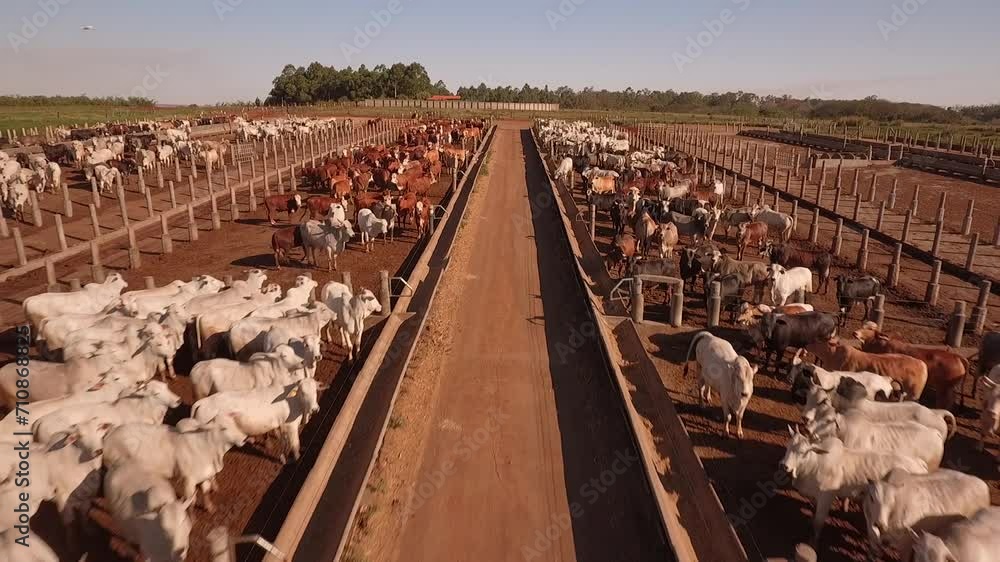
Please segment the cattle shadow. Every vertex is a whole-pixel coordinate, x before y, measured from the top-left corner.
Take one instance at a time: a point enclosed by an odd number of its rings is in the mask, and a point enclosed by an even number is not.
[[[523,128],[520,138],[525,160],[525,177],[536,244],[542,311],[551,380],[560,434],[566,495],[569,505],[588,506],[588,483],[608,472],[618,454],[639,456],[621,413],[621,406],[607,370],[606,361],[594,337],[592,321],[583,306],[584,298],[578,283],[558,208],[553,200],[549,182],[529,131]],[[662,534],[650,492],[640,469],[632,467],[618,477],[614,486],[608,487],[594,507],[575,511],[571,523],[577,561],[605,560],[610,541],[621,548],[620,559],[673,559],[672,554]],[[609,521],[629,521],[612,534]],[[590,331],[591,337],[578,337]]]
[[[266,254],[259,254],[238,258],[230,262],[232,266],[257,268],[262,269],[277,269],[275,265],[274,253],[268,253]],[[306,261],[286,256],[282,261],[281,266],[286,267],[293,266],[306,267]]]

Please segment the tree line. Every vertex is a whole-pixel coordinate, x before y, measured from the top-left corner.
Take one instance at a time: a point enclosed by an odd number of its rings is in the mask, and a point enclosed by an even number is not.
[[[32,95],[28,96],[16,95],[0,95],[0,106],[66,106],[77,105],[100,106],[151,106],[156,104],[155,100],[143,97],[122,97],[118,96],[92,97],[84,95],[72,96],[54,96]]]
[[[764,96],[742,91],[719,93],[684,92],[628,88],[617,91],[589,88],[577,90],[566,86],[554,88],[524,85],[520,88],[509,86],[488,86],[481,82],[478,86],[461,86],[454,93],[470,101],[557,103],[564,109],[712,114],[751,117],[783,117],[842,120],[862,119],[883,122],[964,123],[1000,123],[1000,104],[949,108],[925,104],[889,101],[872,96],[856,100],[829,100],[769,95]],[[373,98],[423,99],[432,95],[451,94],[443,81],[433,81],[424,66],[419,63],[380,65],[370,69],[363,65],[355,69],[348,67],[340,70],[314,62],[307,67],[287,65],[273,81],[266,104],[304,104],[329,101],[354,101]]]

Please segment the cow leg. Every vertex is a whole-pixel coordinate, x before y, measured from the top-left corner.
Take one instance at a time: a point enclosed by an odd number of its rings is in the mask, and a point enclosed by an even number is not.
[[[199,484],[203,506],[208,513],[213,513],[215,510],[215,505],[211,500],[209,495],[213,488],[211,478]]]
[[[298,428],[295,424],[290,424],[286,428],[286,432],[285,434],[288,447],[292,455],[293,461],[297,462],[300,457],[300,442]]]
[[[731,435],[730,427],[730,423],[732,418],[732,412],[729,407],[725,399],[722,399],[721,410],[722,408],[722,420],[724,424],[724,430],[727,437]]]
[[[834,497],[828,493],[821,493],[816,501],[816,508],[813,520],[813,533],[812,542],[814,547],[818,546],[821,531],[829,514]]]

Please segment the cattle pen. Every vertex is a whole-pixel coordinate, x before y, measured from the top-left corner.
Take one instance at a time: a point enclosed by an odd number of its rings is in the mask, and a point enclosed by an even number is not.
[[[575,173],[555,182],[567,200],[567,216],[582,247],[595,253],[588,276],[598,304],[608,321],[618,325],[613,334],[639,352],[623,358],[625,376],[632,385],[632,400],[656,440],[673,425],[685,435],[750,560],[788,557],[796,541],[806,542],[808,500],[792,489],[778,465],[787,441],[788,427],[801,422],[801,414],[783,376],[758,373],[747,419],[752,430],[740,441],[725,436],[712,407],[702,406],[684,367],[691,337],[704,327],[730,342],[741,353],[760,365],[755,343],[741,325],[724,322],[713,309],[708,282],[681,285],[661,298],[644,283],[627,298],[613,289],[639,276],[617,275],[607,269],[604,259],[614,248],[615,228],[605,210],[597,211],[585,193],[586,183]],[[725,205],[737,206],[759,202],[799,217],[790,243],[798,248],[832,253],[834,271],[847,277],[866,271],[885,281],[895,278],[894,289],[885,290],[877,322],[915,343],[961,345],[960,354],[974,357],[982,329],[995,330],[995,304],[988,280],[970,274],[951,276],[946,267],[931,284],[934,262],[927,256],[905,253],[892,242],[878,250],[874,229],[853,231],[853,207],[841,203],[840,214],[832,214],[833,205],[828,193],[821,207],[814,205],[821,164],[812,172],[804,165],[806,151],[781,154],[769,143],[767,172],[760,176],[765,145],[759,146],[751,178],[754,146],[736,137],[738,127],[701,127],[624,123],[614,129],[618,138],[629,138],[632,150],[675,149],[695,157],[698,172],[725,184]],[[988,483],[994,505],[1000,498],[1000,487],[991,453],[977,452],[980,401],[971,399],[973,384],[969,376],[959,390],[966,404],[954,408],[960,431],[948,444],[942,466],[975,475]],[[821,560],[859,560],[869,556],[863,515],[854,510],[832,512],[818,550]],[[805,300],[817,310],[835,310],[837,299],[820,291]],[[582,158],[587,154],[556,144],[549,170],[555,170],[563,157]],[[713,243],[724,252],[735,254],[734,238],[717,233]],[[827,170],[824,191],[833,191],[837,182],[835,168]],[[840,187],[845,195],[854,178],[845,164]],[[980,229],[994,217],[983,212],[972,221]],[[953,303],[964,298],[977,307],[974,313]],[[847,340],[859,322],[851,319],[841,338]],[[870,175],[859,182],[858,193],[868,194]],[[683,301],[682,322],[675,322],[676,300]],[[890,191],[883,176],[878,185],[883,201]],[[665,412],[675,412],[675,420],[659,425],[654,420],[667,420]],[[897,195],[912,178],[904,175],[897,187]],[[981,294],[991,299],[988,306],[977,305]],[[796,196],[801,185],[806,185],[806,200]],[[777,174],[771,167],[780,162]]]

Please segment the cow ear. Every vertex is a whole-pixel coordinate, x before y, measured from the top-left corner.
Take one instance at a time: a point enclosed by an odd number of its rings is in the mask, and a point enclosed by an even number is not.
[[[789,424],[788,426],[788,430],[791,437],[795,437],[797,434],[797,428]]]

